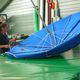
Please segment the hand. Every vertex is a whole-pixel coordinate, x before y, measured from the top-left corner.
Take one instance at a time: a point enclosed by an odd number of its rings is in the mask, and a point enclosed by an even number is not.
[[[16,42],[16,39],[14,38],[9,41],[13,42]]]

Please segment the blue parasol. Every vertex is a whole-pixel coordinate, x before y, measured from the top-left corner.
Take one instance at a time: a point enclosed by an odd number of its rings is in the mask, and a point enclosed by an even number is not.
[[[7,52],[7,55],[14,56],[12,57],[19,58],[40,58],[51,57],[56,55],[60,55],[59,54],[69,50],[77,46],[80,42],[80,12],[73,14],[66,17],[58,21],[47,26],[38,32],[33,34],[29,37],[21,42],[17,45],[12,48],[11,48],[9,52]]]

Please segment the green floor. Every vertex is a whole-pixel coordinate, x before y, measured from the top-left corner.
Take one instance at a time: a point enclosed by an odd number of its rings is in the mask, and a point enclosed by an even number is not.
[[[6,56],[5,57],[1,56],[0,57],[0,80],[80,80],[80,62],[79,53],[74,55],[72,53],[68,52],[64,54],[66,56],[61,57],[63,56],[52,57],[54,58],[42,59],[12,59]]]

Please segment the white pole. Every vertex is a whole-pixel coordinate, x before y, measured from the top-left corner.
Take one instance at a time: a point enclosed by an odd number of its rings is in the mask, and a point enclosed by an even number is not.
[[[46,0],[45,9],[45,22],[47,26],[48,24],[48,5],[47,0]]]

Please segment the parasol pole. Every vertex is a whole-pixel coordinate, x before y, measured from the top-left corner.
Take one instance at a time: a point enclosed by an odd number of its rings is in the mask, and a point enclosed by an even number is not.
[[[45,26],[47,26],[44,21],[40,14],[39,13],[36,6],[35,5],[33,1],[34,0],[31,0],[32,3],[37,13],[42,21],[42,23],[47,30],[48,33],[51,34],[50,30]]]

